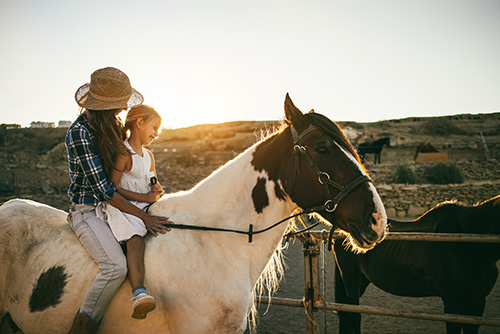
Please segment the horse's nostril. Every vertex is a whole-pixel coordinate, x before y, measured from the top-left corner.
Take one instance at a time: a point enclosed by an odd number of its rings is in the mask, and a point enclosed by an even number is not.
[[[377,222],[378,224],[376,217],[375,219],[375,214],[372,214],[370,217],[370,218],[372,225],[377,225]]]

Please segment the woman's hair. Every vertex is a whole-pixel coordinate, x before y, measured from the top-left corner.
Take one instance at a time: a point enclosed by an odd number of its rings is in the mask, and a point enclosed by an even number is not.
[[[147,105],[142,104],[138,106],[131,108],[127,114],[125,124],[125,133],[129,135],[129,131],[131,131],[137,119],[142,118],[145,123],[149,122],[151,120],[158,120],[161,122],[162,118],[155,109]]]
[[[125,133],[122,121],[115,115],[118,110],[117,109],[109,110],[98,110],[96,111],[87,109],[88,120],[92,128],[94,129],[98,143],[99,153],[98,153],[105,172],[108,178],[114,166],[114,158],[116,154],[130,155],[130,150],[124,145]]]

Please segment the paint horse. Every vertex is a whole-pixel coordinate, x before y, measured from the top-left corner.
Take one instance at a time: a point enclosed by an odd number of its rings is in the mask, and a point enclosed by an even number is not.
[[[359,300],[370,282],[386,292],[396,295],[414,297],[439,296],[443,299],[445,313],[482,316],[485,306],[485,298],[491,291],[497,279],[498,273],[496,263],[500,258],[500,243],[463,243],[385,240],[374,249],[364,254],[359,255],[346,251],[341,240],[336,240],[334,247],[337,265],[340,270],[336,270],[335,291],[336,302],[359,305]],[[414,221],[404,222],[389,220],[390,230],[400,232],[464,233],[473,234],[500,234],[500,195],[471,207],[454,202],[443,202]],[[340,324],[340,333],[360,333],[361,315],[354,313],[349,314],[341,312],[339,316]],[[479,326],[447,322],[446,327],[447,334],[458,333],[478,333]]]
[[[209,231],[173,229],[164,235],[146,238],[145,265],[145,283],[150,294],[157,298],[157,308],[141,321],[130,317],[130,284],[127,279],[107,308],[98,333],[112,334],[117,333],[244,333],[250,312],[254,308],[254,288],[260,286],[259,282],[273,283],[280,266],[280,242],[288,224],[272,226],[298,208],[316,211],[335,226],[351,233],[353,242],[362,249],[370,249],[385,236],[387,218],[382,202],[353,149],[337,125],[322,115],[314,113],[304,114],[295,107],[287,94],[285,101],[286,127],[255,144],[206,178],[190,190],[166,195],[150,207],[150,214],[166,216],[178,225],[205,226],[222,231]],[[11,320],[23,333],[67,333],[87,288],[97,272],[96,266],[65,221],[66,213],[38,203],[22,200],[14,200],[0,206],[0,315]],[[228,228],[241,233],[222,232]]]
[[[358,154],[363,162],[365,155],[369,153],[374,155],[374,164],[380,164],[381,162],[380,158],[382,150],[384,146],[390,147],[390,137],[385,137],[372,141],[366,141],[358,145]]]

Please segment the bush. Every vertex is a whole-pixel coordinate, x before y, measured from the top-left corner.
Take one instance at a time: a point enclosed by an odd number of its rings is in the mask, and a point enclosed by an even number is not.
[[[433,119],[426,122],[419,126],[412,129],[411,132],[415,134],[420,134],[436,136],[463,135],[466,135],[468,132],[463,129],[458,127],[448,120],[446,119]]]
[[[417,178],[413,170],[403,163],[402,165],[397,165],[394,169],[392,175],[392,182],[395,183],[410,184],[414,184],[417,182]]]
[[[452,184],[463,183],[464,179],[460,171],[457,166],[453,163],[449,164],[443,163],[437,163],[428,169],[426,174],[429,182],[436,184]]]

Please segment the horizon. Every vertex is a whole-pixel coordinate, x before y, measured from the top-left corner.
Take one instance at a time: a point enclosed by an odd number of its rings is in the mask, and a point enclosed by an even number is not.
[[[491,115],[500,113],[500,111],[492,111],[494,112],[480,113],[464,113],[444,115],[434,116],[407,116],[400,118],[396,118],[379,120],[367,122],[352,121],[348,120],[342,121],[331,120],[337,123],[350,123],[365,124],[369,124],[387,121],[393,121],[410,119],[417,118],[427,119],[436,118],[443,118],[461,116],[472,116]],[[198,126],[209,125],[217,125],[229,123],[246,122],[279,122],[284,120],[282,119],[277,119],[275,120],[270,119],[266,120],[231,120],[214,123],[202,123],[179,127],[174,128],[162,126],[160,130],[171,130],[184,129]],[[55,122],[49,121],[34,121],[30,122],[30,124],[35,122],[51,124],[54,124],[54,128],[68,128],[63,126],[59,127],[58,124],[60,122],[64,122],[68,121],[71,123],[74,121],[66,120],[60,120]],[[42,127],[23,126],[18,123],[0,123],[0,126],[16,125],[20,125],[22,129],[35,128],[44,128]]]

